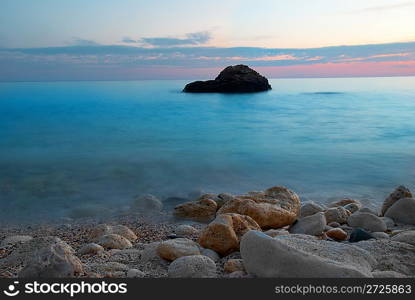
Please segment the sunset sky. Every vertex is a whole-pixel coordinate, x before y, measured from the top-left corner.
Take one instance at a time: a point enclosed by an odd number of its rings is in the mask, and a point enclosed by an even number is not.
[[[67,1],[45,0],[1,0],[0,5],[0,81],[49,80],[108,80],[205,78],[213,76],[220,69],[230,64],[244,63],[256,68],[270,77],[305,77],[384,76],[415,75],[415,0],[334,0],[272,0],[250,1],[246,0],[206,1],[178,0],[174,1],[108,0],[75,0]]]

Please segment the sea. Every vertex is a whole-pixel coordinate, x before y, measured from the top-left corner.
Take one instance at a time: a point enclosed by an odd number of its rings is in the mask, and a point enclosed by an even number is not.
[[[271,79],[272,91],[250,94],[190,94],[182,92],[184,85],[191,80],[73,82],[34,82],[0,83],[0,220],[44,220],[68,216],[75,210],[93,211],[97,208],[114,212],[127,207],[138,196],[149,193],[161,198],[168,208],[170,199],[190,199],[201,192],[241,194],[280,185],[292,189],[305,201],[324,203],[343,198],[358,199],[368,206],[379,206],[387,195],[400,184],[415,189],[415,77],[379,78],[283,79]]]

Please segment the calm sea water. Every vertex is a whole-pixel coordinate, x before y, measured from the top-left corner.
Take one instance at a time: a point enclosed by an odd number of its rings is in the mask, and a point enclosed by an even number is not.
[[[246,95],[194,94],[180,93],[186,81],[88,82],[23,83],[0,83],[0,218],[62,216],[77,206],[98,205],[113,209],[126,205],[138,194],[152,193],[161,197],[184,196],[195,190],[236,193],[262,189],[276,185],[284,185],[296,191],[303,199],[324,202],[334,198],[355,197],[366,203],[380,203],[395,186],[402,184],[415,188],[415,77],[400,78],[316,79],[291,79],[271,80],[273,91]]]

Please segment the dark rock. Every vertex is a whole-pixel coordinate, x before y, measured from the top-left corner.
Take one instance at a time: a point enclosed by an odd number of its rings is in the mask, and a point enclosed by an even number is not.
[[[266,78],[257,72],[245,65],[238,65],[234,66],[227,66],[214,80],[202,81],[196,81],[186,85],[183,91],[190,93],[250,93],[270,90],[271,86]]]
[[[352,232],[349,239],[349,242],[353,243],[361,241],[368,240],[374,238],[374,236],[370,233],[360,228],[355,228]]]

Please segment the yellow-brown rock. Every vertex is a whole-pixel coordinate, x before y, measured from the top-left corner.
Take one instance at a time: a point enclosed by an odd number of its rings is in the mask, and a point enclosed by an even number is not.
[[[249,230],[260,230],[259,225],[249,216],[230,213],[218,215],[204,230],[199,238],[199,243],[202,247],[210,249],[215,251],[222,255],[226,255],[239,249],[240,238]]]
[[[206,198],[202,198],[195,202],[187,202],[176,206],[174,210],[174,214],[176,217],[192,219],[198,221],[210,221],[215,217],[216,213],[218,207],[216,202],[214,200]]]
[[[180,257],[185,256],[196,255],[200,255],[200,251],[199,247],[197,243],[189,239],[185,238],[177,238],[179,239],[174,239],[161,242],[157,248],[157,252],[160,257],[167,260],[172,261]]]
[[[291,224],[298,218],[301,204],[300,199],[297,194],[284,187],[273,187],[262,192],[258,192],[236,197],[232,200],[228,201],[218,210],[217,214],[231,213],[235,213],[249,216],[257,222],[261,228],[265,229],[272,228],[279,228]]]
[[[341,241],[346,240],[348,236],[346,232],[340,228],[335,228],[328,230],[326,233],[327,236],[333,239]]]

